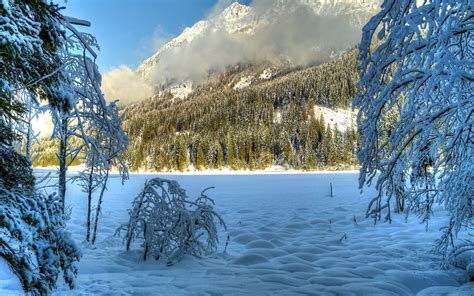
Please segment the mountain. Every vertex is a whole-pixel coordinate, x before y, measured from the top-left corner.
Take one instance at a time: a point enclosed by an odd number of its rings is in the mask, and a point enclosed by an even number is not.
[[[250,22],[244,18],[250,13],[250,7],[234,2],[220,14],[216,17],[209,20],[203,20],[198,22],[189,28],[185,28],[181,34],[166,44],[152,56],[144,61],[138,68],[138,71],[143,78],[147,80],[150,79],[150,73],[155,65],[159,63],[162,56],[167,52],[178,49],[191,43],[196,38],[202,37],[208,30],[219,30],[223,29],[230,34],[241,33],[252,34],[252,29],[258,24]]]
[[[280,0],[276,1],[255,1],[251,7],[235,3],[186,29],[143,63],[137,71],[142,78],[155,87],[155,93],[148,99],[125,107],[122,111],[124,117],[123,126],[131,142],[126,157],[132,170],[159,171],[217,169],[263,169],[273,166],[304,170],[353,167],[357,165],[356,154],[358,143],[355,121],[355,113],[350,110],[358,78],[356,41],[345,43],[337,40],[345,36],[331,31],[331,27],[346,29],[348,25],[358,29],[376,8],[375,1],[351,0]],[[55,154],[42,153],[35,165],[50,165]],[[42,143],[41,147],[53,151],[54,143]],[[348,21],[342,27],[338,25],[343,20]],[[298,60],[302,56],[311,57]]]
[[[170,91],[125,108],[123,126],[130,139],[130,146],[126,156],[132,170],[163,171],[197,169],[262,169],[274,166],[306,170],[318,168],[346,168],[356,165],[357,140],[354,113],[349,111],[358,77],[357,70],[357,52],[354,48],[331,62],[309,68],[277,70],[266,66],[247,64],[235,65],[213,75],[194,89],[186,98],[176,99]]]
[[[161,90],[173,89],[182,98],[190,94],[194,84],[208,77],[210,73],[222,71],[228,66],[241,62],[268,62],[296,66],[308,65],[327,60],[354,45],[358,40],[358,33],[363,24],[377,11],[380,1],[376,0],[278,0],[274,1],[255,1],[250,7],[235,2],[226,8],[213,13],[205,20],[199,21],[166,44],[138,67],[137,71],[140,77]],[[339,28],[335,31],[340,35],[335,40],[331,30],[334,26]]]

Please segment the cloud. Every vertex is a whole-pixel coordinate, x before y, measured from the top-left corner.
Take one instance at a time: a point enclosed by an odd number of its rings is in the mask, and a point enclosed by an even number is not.
[[[105,96],[108,101],[113,101],[118,99],[120,105],[125,105],[137,102],[152,96],[153,92],[153,88],[149,84],[145,83],[137,73],[125,65],[123,65],[109,71],[103,75],[102,84],[101,88]]]
[[[254,0],[251,5],[251,11],[242,21],[251,25],[256,20],[265,25],[260,26],[251,34],[242,33],[236,34],[230,34],[218,24],[221,13],[230,4],[227,0],[218,2],[216,6],[212,9],[207,19],[209,24],[204,32],[187,45],[169,49],[161,53],[160,60],[154,66],[149,76],[150,83],[160,85],[189,80],[197,82],[208,76],[210,72],[220,71],[231,65],[241,62],[268,63],[284,63],[293,66],[303,66],[327,61],[334,53],[338,53],[356,44],[360,39],[361,25],[358,25],[353,15],[343,13],[335,15],[327,11],[320,13],[305,1],[301,0]]]
[[[189,43],[162,50],[158,60],[147,73],[145,82],[140,73],[122,65],[104,74],[102,89],[108,100],[120,99],[122,105],[137,102],[152,96],[155,86],[163,86],[190,81],[198,83],[214,72],[218,72],[238,63],[266,63],[291,66],[306,66],[327,61],[334,55],[357,44],[360,39],[362,25],[374,11],[368,11],[364,14],[353,14],[351,4],[339,3],[337,14],[332,8],[324,9],[314,4],[318,1],[298,0],[254,0],[250,5],[250,12],[240,20],[233,24],[238,33],[230,33],[222,25],[223,12],[232,2],[228,0],[220,0],[214,7],[206,18],[207,24],[202,32]],[[153,34],[140,47],[154,53],[172,38],[161,26],[157,26]]]
[[[157,26],[154,31],[151,40],[151,48],[152,48],[154,52],[158,51],[160,48],[170,41],[173,37],[170,33],[166,32],[166,31],[161,25],[157,25]]]

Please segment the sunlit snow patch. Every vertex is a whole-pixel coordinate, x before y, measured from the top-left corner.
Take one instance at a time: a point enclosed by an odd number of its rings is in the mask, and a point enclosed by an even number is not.
[[[171,87],[170,89],[170,93],[174,96],[172,97],[183,99],[188,97],[191,92],[192,92],[193,88],[192,82],[186,82]]]
[[[233,89],[242,89],[247,87],[250,86],[253,80],[254,76],[250,75],[251,76],[245,76],[241,77],[241,79],[234,85]]]
[[[356,113],[350,110],[344,109],[339,108],[335,110],[333,109],[321,106],[314,106],[314,110],[316,118],[319,119],[322,114],[325,124],[329,124],[333,128],[337,125],[338,131],[345,131],[351,128],[356,129],[356,125],[355,121],[356,117]]]
[[[266,80],[271,78],[272,76],[272,72],[270,68],[265,69],[262,73],[261,73],[259,77],[260,79],[264,79]]]

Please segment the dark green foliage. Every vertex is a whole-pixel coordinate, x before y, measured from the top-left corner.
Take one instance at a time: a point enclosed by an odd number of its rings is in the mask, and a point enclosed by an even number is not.
[[[9,126],[12,122],[18,121],[24,110],[23,106],[13,98],[15,91],[21,88],[27,89],[45,97],[51,92],[51,88],[55,86],[57,77],[53,76],[39,81],[44,73],[51,73],[60,66],[59,58],[56,54],[55,49],[59,48],[63,33],[59,28],[58,23],[59,15],[57,6],[50,5],[43,1],[16,1],[8,7],[4,7],[4,4],[0,4],[0,30],[2,34],[0,41],[0,145],[9,145],[18,138],[15,133]]]
[[[184,171],[191,167],[198,169],[218,169],[226,167],[232,169],[264,169],[272,165],[282,165],[290,168],[308,170],[322,168],[335,168],[356,165],[357,136],[354,129],[335,133],[334,126],[328,131],[328,124],[324,118],[315,116],[314,105],[348,109],[354,96],[354,85],[358,78],[356,52],[352,50],[331,62],[301,70],[293,70],[281,71],[269,80],[262,80],[244,89],[235,90],[230,86],[240,79],[241,75],[260,73],[263,67],[251,66],[238,71],[233,68],[201,85],[185,100],[173,99],[167,94],[125,108],[123,126],[130,139],[129,149],[126,156],[131,170],[144,169],[158,171],[175,170]],[[35,164],[50,165],[47,160],[51,153],[42,153],[41,158]]]
[[[124,127],[130,139],[130,145],[127,157],[132,170],[142,169],[153,170],[183,170],[192,165],[196,169],[210,169],[227,167],[233,169],[261,169],[274,165],[281,165],[298,169],[310,169],[351,165],[355,164],[355,146],[356,140],[354,131],[336,132],[327,128],[323,118],[315,118],[314,106],[319,105],[334,108],[349,108],[354,95],[354,86],[357,79],[357,66],[356,51],[352,50],[332,62],[302,70],[291,70],[285,75],[282,71],[270,80],[262,80],[244,89],[234,89],[230,86],[245,73],[260,73],[262,67],[250,66],[240,71],[230,70],[197,87],[189,97],[182,100],[165,97],[154,98],[128,107],[124,110]],[[183,153],[189,153],[189,163],[185,162]],[[182,149],[190,146],[189,150]]]
[[[3,183],[4,187],[9,190],[16,189],[14,188],[23,190],[28,193],[33,192],[35,179],[32,174],[31,165],[26,159],[25,157],[17,153],[13,150],[0,146],[0,179]]]

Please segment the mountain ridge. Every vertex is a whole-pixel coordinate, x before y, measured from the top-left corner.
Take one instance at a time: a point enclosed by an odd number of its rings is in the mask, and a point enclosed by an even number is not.
[[[212,34],[227,34],[234,38],[241,38],[241,36],[248,36],[255,37],[256,32],[279,19],[278,15],[288,14],[295,10],[306,8],[312,11],[317,16],[337,16],[346,15],[354,26],[361,26],[376,10],[380,1],[376,0],[295,0],[291,1],[285,0],[279,0],[264,9],[257,3],[251,7],[235,2],[222,10],[210,15],[207,19],[199,21],[192,26],[184,29],[182,33],[168,42],[155,53],[144,61],[137,69],[138,75],[151,84],[166,89],[173,87],[182,83],[195,84],[193,79],[180,79],[160,80],[159,84],[154,80],[161,79],[176,66],[172,64],[163,66],[161,65],[171,59],[180,62],[179,56],[188,47],[199,39],[203,39],[203,43]],[[286,58],[284,54],[279,54],[278,58]],[[214,57],[201,57],[205,59]],[[321,47],[317,43],[316,48]]]

